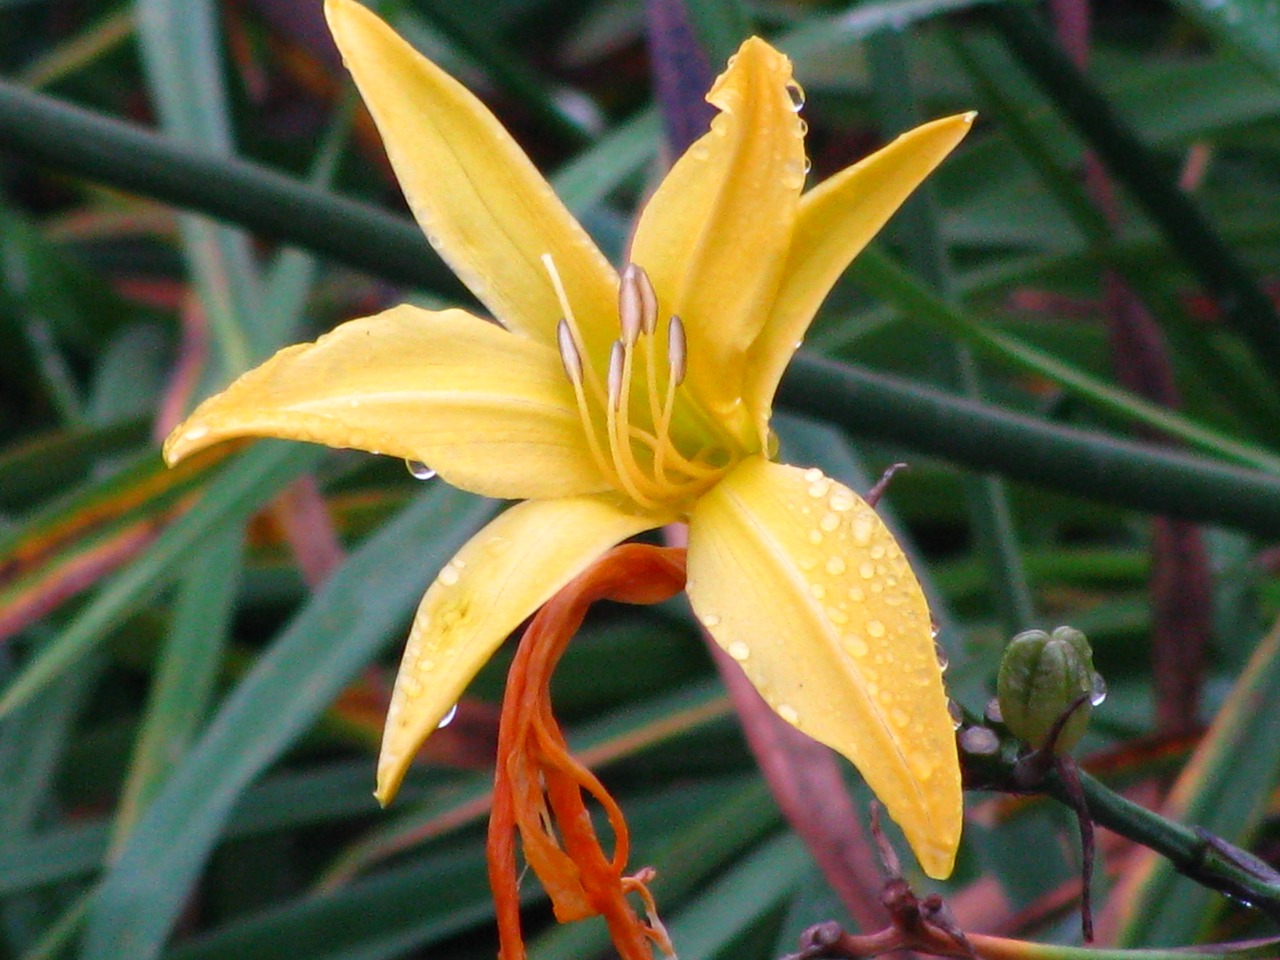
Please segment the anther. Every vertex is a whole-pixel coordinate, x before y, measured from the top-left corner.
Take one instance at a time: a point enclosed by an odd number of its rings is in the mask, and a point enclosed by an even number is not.
[[[625,348],[621,340],[617,340],[613,343],[610,355],[607,383],[608,401],[611,407],[616,410],[620,407],[623,385],[625,354]]]
[[[572,332],[566,319],[561,318],[557,326],[557,340],[560,353],[565,372],[572,384],[580,385],[582,381],[582,365],[580,353],[574,340]]]
[[[619,317],[623,343],[628,346],[635,343],[642,329],[644,318],[644,307],[643,296],[637,278],[637,272],[644,272],[634,264],[629,264],[622,273],[619,290]]]
[[[657,317],[657,302],[656,293],[646,271],[637,264],[629,264],[628,271],[634,269],[636,286],[640,294],[642,305],[641,317],[643,330],[646,335],[652,335],[656,329]]]
[[[668,363],[672,382],[678,385],[682,383],[686,374],[687,352],[687,342],[682,321],[678,316],[672,315],[669,322],[668,331]]]

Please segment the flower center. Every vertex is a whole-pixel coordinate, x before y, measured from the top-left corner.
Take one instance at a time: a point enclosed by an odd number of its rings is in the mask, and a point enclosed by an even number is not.
[[[660,334],[658,298],[644,269],[633,262],[622,273],[619,291],[619,336],[612,344],[603,381],[589,363],[584,365],[585,343],[550,254],[542,256],[564,313],[556,332],[565,372],[573,388],[588,447],[598,466],[614,487],[644,509],[679,507],[712,486],[737,457],[710,432],[691,426],[701,420],[681,387],[685,376],[687,343],[682,319],[672,314]],[[665,352],[655,343],[664,333]],[[675,429],[679,421],[686,429]]]

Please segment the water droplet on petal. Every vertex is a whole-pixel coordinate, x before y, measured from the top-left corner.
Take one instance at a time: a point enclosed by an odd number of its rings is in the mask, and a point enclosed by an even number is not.
[[[883,638],[886,634],[886,628],[883,622],[877,619],[872,619],[866,625],[866,632],[874,638]]]
[[[443,567],[439,573],[437,578],[440,583],[445,586],[451,586],[456,584],[460,580],[460,575],[456,566],[451,562]]]
[[[743,662],[749,659],[751,651],[748,645],[744,641],[736,640],[727,645],[727,651],[732,658],[739,662]]]
[[[958,729],[962,726],[964,719],[964,712],[962,707],[954,700],[948,699],[947,704],[947,708],[953,724],[953,729]]]
[[[722,619],[717,615],[713,614],[706,614],[701,617],[702,624],[709,629],[713,628],[719,625]]]
[[[945,672],[949,665],[949,660],[948,655],[944,647],[935,641],[934,648],[936,657],[940,671]]]
[[[839,556],[832,556],[826,561],[825,568],[826,572],[832,576],[838,576],[846,571],[846,564],[843,558]]]
[[[458,704],[455,703],[442,718],[437,725],[437,729],[441,729],[448,726],[455,718],[458,712]]]
[[[415,479],[422,480],[428,480],[433,478],[437,475],[436,471],[423,462],[414,460],[405,460],[407,470]]]
[[[856,634],[848,634],[843,639],[846,650],[853,656],[859,658],[864,657],[869,653],[869,648],[865,640],[860,636]]]
[[[779,705],[775,710],[781,718],[793,725],[799,723],[799,713],[793,706],[784,703]]]
[[[797,112],[801,110],[805,104],[805,94],[803,89],[799,83],[793,80],[786,82],[785,88],[790,101],[792,110]]]
[[[811,158],[806,155],[803,160],[803,172],[807,175],[811,172],[812,168],[812,162]]]
[[[834,513],[827,513],[819,520],[819,525],[820,529],[826,532],[833,532],[838,528],[840,521],[838,516]]]
[[[1104,679],[1100,673],[1094,672],[1092,679],[1092,684],[1090,696],[1090,700],[1093,706],[1101,705],[1107,698],[1108,691],[1106,683]]]

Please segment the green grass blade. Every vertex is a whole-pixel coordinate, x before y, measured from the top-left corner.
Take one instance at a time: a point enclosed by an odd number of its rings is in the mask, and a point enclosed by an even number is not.
[[[205,733],[143,815],[103,881],[88,920],[83,960],[106,960],[126,954],[138,960],[157,956],[232,808],[248,784],[305,731],[337,693],[382,648],[413,607],[431,575],[492,512],[494,507],[441,485],[415,502],[356,551],[284,630],[225,701]]]
[[[220,157],[233,153],[229,107],[223,86],[223,66],[216,8],[206,0],[136,0],[134,8],[147,84],[167,134]],[[261,306],[257,272],[247,236],[240,231],[185,214],[180,220],[184,251],[222,363],[224,379],[236,375],[267,354],[269,345],[255,342],[255,325],[248,321],[257,315]]]
[[[1135,422],[1242,465],[1280,474],[1280,458],[1253,444],[1242,443],[1225,434],[1110,385],[1014,337],[996,331],[940,299],[900,265],[875,247],[865,250],[849,269],[852,276],[867,290],[895,305],[902,314],[959,338],[987,354],[1024,371],[1044,376],[1113,416]]]
[[[63,673],[67,667],[103,642],[114,627],[139,605],[154,596],[175,574],[185,559],[216,529],[237,525],[284,486],[319,459],[321,451],[301,445],[265,442],[246,452],[215,477],[201,501],[159,536],[150,550],[110,580],[58,636],[0,694],[0,718],[9,713]]]
[[[164,783],[179,758],[184,755],[204,721],[231,626],[242,565],[242,537],[239,529],[231,526],[206,539],[203,550],[191,560],[179,588],[173,620],[158,663],[123,790],[116,810],[114,848],[119,848],[143,810]]]
[[[1256,648],[1244,673],[1238,678],[1207,734],[1180,775],[1161,812],[1166,817],[1202,828],[1246,850],[1264,822],[1280,772],[1280,740],[1275,735],[1274,712],[1259,705],[1280,703],[1280,625],[1275,626]],[[1142,879],[1130,889],[1132,896],[1124,902],[1122,911],[1127,920],[1117,941],[1122,947],[1169,946],[1196,942],[1208,932],[1213,917],[1222,907],[1221,895],[1182,879],[1169,861],[1147,854],[1136,868]]]
[[[1160,163],[1111,106],[1110,102],[1085,78],[1050,35],[1035,14],[1017,5],[998,5],[984,11],[1025,70],[1037,80],[1119,182],[1150,217],[1185,264],[1217,300],[1226,318],[1254,348],[1260,361],[1273,371],[1280,368],[1280,315],[1235,253],[1228,247],[1194,201],[1165,174]]]
[[[1000,478],[990,475],[966,475],[962,481],[977,546],[993,571],[993,590],[1003,629],[1010,636],[1031,625],[1036,615],[1005,485]],[[923,183],[897,213],[890,227],[915,273],[925,279],[944,301],[956,303],[958,295],[933,183]],[[875,102],[882,132],[912,129],[922,121],[909,68],[906,37],[901,31],[885,30],[871,36],[867,44]],[[977,367],[967,346],[936,337],[929,350],[932,366],[946,384],[961,395],[977,400],[983,395]]]

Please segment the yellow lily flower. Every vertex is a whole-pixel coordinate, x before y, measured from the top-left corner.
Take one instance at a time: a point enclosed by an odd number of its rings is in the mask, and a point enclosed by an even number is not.
[[[788,59],[758,37],[747,40],[707,96],[720,114],[665,178],[639,218],[626,269],[617,274],[507,132],[479,101],[354,0],[326,0],[330,28],[375,120],[411,209],[434,247],[502,326],[460,310],[429,311],[405,305],[342,325],[313,343],[288,347],[201,405],[165,442],[168,463],[233,436],[274,436],[375,451],[428,465],[449,483],[482,495],[523,500],[484,528],[440,572],[417,612],[397,679],[378,768],[377,797],[389,802],[419,748],[509,632],[608,549],[641,531],[684,520],[688,525],[688,596],[701,622],[785,720],[851,759],[903,829],[926,872],[939,878],[951,872],[962,820],[958,761],[924,595],[891,533],[858,494],[819,472],[772,462],[769,422],[776,384],[819,305],[840,273],[913,189],[967,134],[972,114],[925,124],[808,192],[798,89]]]

